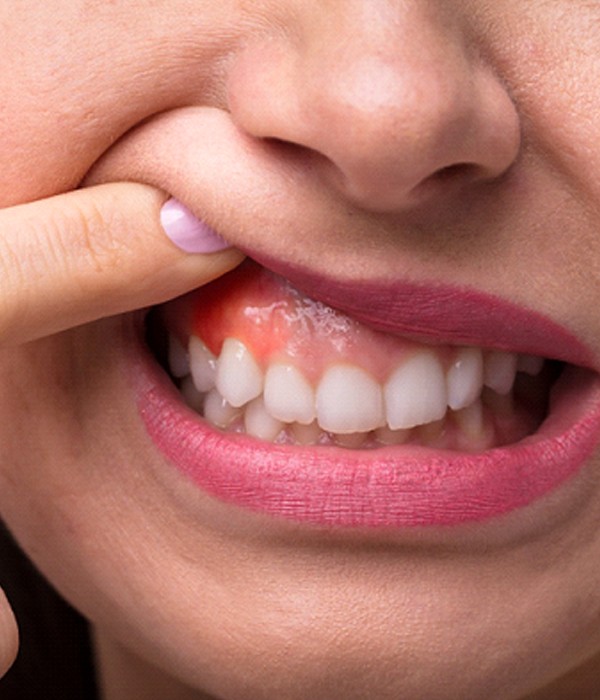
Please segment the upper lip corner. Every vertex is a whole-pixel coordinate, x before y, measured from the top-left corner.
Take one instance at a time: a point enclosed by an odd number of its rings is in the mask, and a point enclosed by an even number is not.
[[[456,345],[470,345],[540,356],[569,363],[599,371],[598,363],[589,347],[564,326],[538,312],[492,294],[469,287],[452,285],[437,281],[423,282],[383,279],[345,279],[327,275],[296,263],[281,260],[253,251],[245,251],[249,258],[286,279],[305,294],[334,308],[379,331],[400,335],[425,343],[442,343]]]

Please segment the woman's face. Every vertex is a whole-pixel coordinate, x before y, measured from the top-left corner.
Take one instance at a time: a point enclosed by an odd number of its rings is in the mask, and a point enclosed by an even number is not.
[[[569,0],[405,0],[251,0],[21,1],[1,3],[0,204],[6,206],[65,191],[82,183],[130,179],[154,184],[184,202],[231,242],[309,293],[401,338],[374,337],[372,348],[410,336],[445,357],[463,344],[545,356],[596,370],[600,367],[600,61],[600,5]],[[137,342],[139,319],[134,315],[104,320],[0,354],[0,511],[26,551],[56,586],[106,635],[188,685],[220,698],[518,698],[545,686],[600,653],[600,458],[594,451],[598,433],[598,392],[591,372],[582,384],[569,377],[546,428],[528,428],[530,452],[510,445],[486,455],[467,437],[468,458],[434,447],[426,452],[407,445],[373,448],[260,444],[228,433],[222,440],[187,410]],[[493,410],[508,411],[511,437],[525,422],[507,405]],[[413,292],[417,310],[401,296]]]

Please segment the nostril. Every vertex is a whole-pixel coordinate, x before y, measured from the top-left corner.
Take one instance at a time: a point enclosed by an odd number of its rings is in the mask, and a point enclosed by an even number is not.
[[[441,168],[430,176],[430,179],[437,181],[444,182],[449,180],[466,179],[470,179],[477,176],[482,171],[480,167],[472,163],[457,163]]]
[[[440,168],[424,179],[412,190],[413,201],[417,201],[424,197],[427,198],[431,196],[442,196],[446,194],[456,193],[460,189],[473,183],[487,180],[485,168],[475,163],[463,162],[459,162]],[[415,195],[417,199],[414,200]]]

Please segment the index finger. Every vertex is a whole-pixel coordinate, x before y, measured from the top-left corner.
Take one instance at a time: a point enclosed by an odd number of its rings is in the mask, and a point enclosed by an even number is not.
[[[189,254],[176,247],[167,237],[160,223],[160,211],[166,199],[165,194],[149,186],[135,183],[112,183],[92,187],[5,209],[0,211],[0,344],[24,342],[96,319],[163,302],[211,280],[237,265],[244,256],[238,251],[231,248],[208,254]]]

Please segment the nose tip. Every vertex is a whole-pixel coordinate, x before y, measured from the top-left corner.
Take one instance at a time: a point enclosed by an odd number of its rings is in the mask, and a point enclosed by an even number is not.
[[[515,107],[500,80],[478,59],[469,55],[456,31],[449,34],[421,18],[418,26],[403,26],[402,31],[373,32],[369,27],[357,27],[337,32],[330,28],[320,42],[307,42],[308,49],[275,42],[256,45],[240,57],[230,88],[230,104],[233,118],[242,130],[255,137],[287,142],[313,152],[327,181],[356,205],[372,210],[400,209],[422,200],[424,193],[452,188],[451,183],[480,181],[499,177],[515,161],[520,145],[520,127]]]

